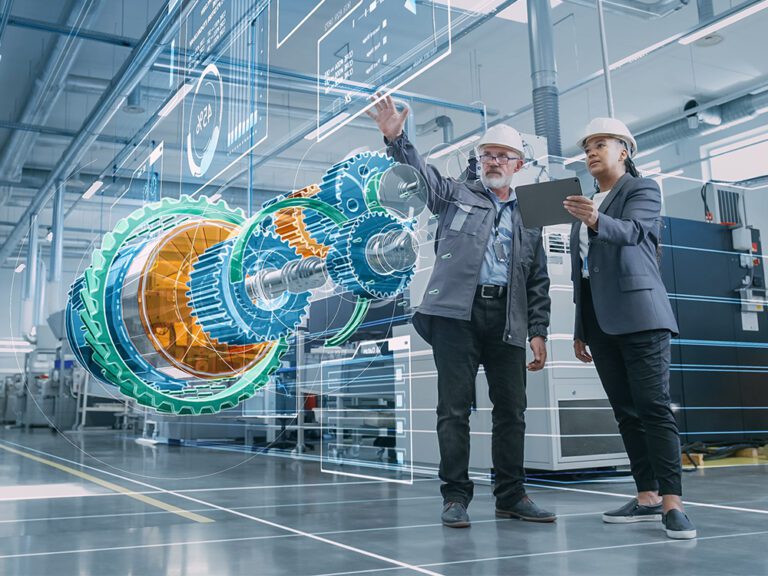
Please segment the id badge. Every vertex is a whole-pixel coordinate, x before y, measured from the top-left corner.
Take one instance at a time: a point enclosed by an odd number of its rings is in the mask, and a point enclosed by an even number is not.
[[[496,258],[499,262],[504,264],[508,263],[508,256],[504,244],[498,239],[494,241],[493,246],[494,253]]]

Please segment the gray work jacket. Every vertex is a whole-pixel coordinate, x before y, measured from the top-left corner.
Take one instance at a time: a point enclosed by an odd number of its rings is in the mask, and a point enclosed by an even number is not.
[[[397,161],[415,167],[427,181],[428,189],[427,206],[438,218],[435,264],[421,305],[418,309],[419,314],[469,320],[488,239],[492,232],[496,211],[495,204],[479,181],[465,182],[443,177],[434,167],[427,164],[407,138],[403,135],[393,141],[386,140],[388,153]],[[512,212],[513,238],[509,269],[507,297],[507,313],[504,341],[512,346],[525,347],[526,339],[538,336],[547,337],[550,315],[549,281],[546,255],[543,248],[540,228],[523,228],[518,210]]]

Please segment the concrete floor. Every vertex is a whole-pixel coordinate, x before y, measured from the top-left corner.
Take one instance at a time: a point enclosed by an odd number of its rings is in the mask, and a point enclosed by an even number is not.
[[[633,485],[626,482],[585,483],[551,486],[529,485],[529,493],[541,505],[559,513],[557,524],[543,525],[494,518],[490,487],[480,485],[470,509],[473,525],[469,530],[446,529],[439,524],[440,497],[436,478],[417,479],[412,485],[399,485],[321,474],[318,464],[265,455],[163,446],[146,448],[112,432],[61,436],[42,429],[28,434],[16,430],[0,430],[0,574],[17,576],[54,575],[273,575],[308,576],[353,574],[532,575],[768,575],[768,465],[707,469],[685,475],[685,498],[700,535],[697,541],[683,542],[666,539],[660,524],[606,525],[600,521],[601,511],[621,505]]]

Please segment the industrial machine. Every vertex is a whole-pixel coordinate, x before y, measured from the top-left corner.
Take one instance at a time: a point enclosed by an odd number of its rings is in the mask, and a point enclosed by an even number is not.
[[[730,442],[768,439],[768,387],[765,382],[768,371],[768,328],[765,267],[759,231],[730,216],[728,224],[710,223],[665,217],[664,253],[661,264],[663,277],[680,329],[680,335],[672,345],[671,394],[683,442]]]
[[[391,298],[403,292],[411,280],[418,251],[412,221],[425,207],[425,184],[418,172],[375,152],[356,155],[331,167],[319,183],[268,202],[251,218],[219,201],[184,196],[145,206],[117,223],[93,254],[90,266],[72,287],[67,314],[68,339],[79,362],[98,380],[119,387],[122,393],[160,412],[182,415],[210,414],[236,406],[266,383],[288,348],[288,338],[306,315],[311,292],[330,282],[356,298],[355,314],[328,342],[335,345],[346,340],[357,329],[372,300]]]

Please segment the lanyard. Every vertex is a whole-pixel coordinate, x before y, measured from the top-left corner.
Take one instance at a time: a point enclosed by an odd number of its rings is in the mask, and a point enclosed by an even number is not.
[[[502,204],[500,209],[497,212],[495,219],[493,228],[493,232],[494,238],[498,238],[498,230],[504,211],[507,207],[510,207],[510,210],[514,209],[514,204],[516,204],[516,200],[512,200]]]

